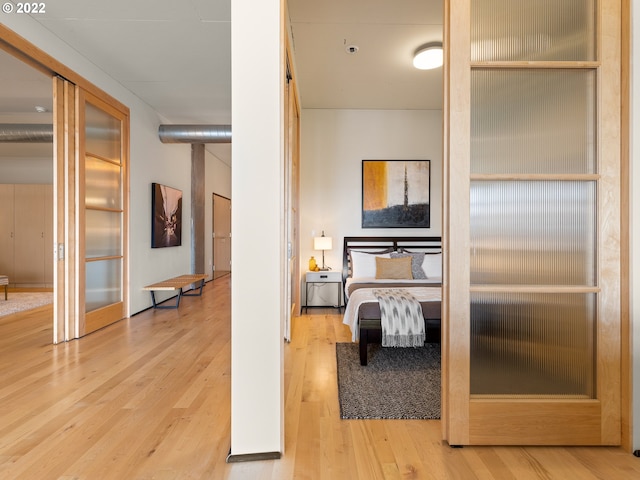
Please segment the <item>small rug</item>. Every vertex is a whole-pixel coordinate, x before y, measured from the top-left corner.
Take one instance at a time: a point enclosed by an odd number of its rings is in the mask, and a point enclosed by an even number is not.
[[[336,343],[338,387],[341,418],[346,419],[440,419],[441,380],[440,344],[427,343],[424,347],[414,348],[401,348],[383,347],[378,344],[368,345],[368,366],[360,366],[358,343]]]
[[[4,300],[4,290],[0,289],[0,316],[3,316],[19,312],[36,308],[48,304],[53,303],[53,292],[9,292],[7,301]]]

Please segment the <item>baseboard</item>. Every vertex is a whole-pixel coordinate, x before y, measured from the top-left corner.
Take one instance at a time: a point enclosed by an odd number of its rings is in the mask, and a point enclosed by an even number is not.
[[[230,450],[226,459],[226,463],[235,463],[255,461],[273,460],[277,460],[281,458],[281,452],[269,452],[246,454],[236,455],[232,455]]]

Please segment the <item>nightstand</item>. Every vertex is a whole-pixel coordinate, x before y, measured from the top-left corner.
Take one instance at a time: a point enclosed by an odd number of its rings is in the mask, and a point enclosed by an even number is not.
[[[341,272],[337,271],[307,271],[305,278],[305,304],[303,308],[307,311],[308,309],[309,287],[312,284],[320,284],[333,283],[337,284],[338,294],[338,302],[337,307],[341,312],[342,304],[342,289],[343,285]],[[335,305],[322,305],[326,307],[335,307]],[[318,304],[313,306],[319,306]]]

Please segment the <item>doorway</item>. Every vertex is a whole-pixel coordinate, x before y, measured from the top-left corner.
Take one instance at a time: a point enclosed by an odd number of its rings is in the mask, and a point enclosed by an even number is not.
[[[212,206],[213,244],[212,260],[213,280],[231,273],[231,200],[227,198],[214,193],[212,196]]]
[[[0,246],[0,274],[8,277],[8,301],[0,305],[0,314],[13,313],[52,303],[54,282],[53,269],[53,158],[53,96],[50,77],[41,71],[0,49],[0,67],[4,87],[0,93],[0,125]]]

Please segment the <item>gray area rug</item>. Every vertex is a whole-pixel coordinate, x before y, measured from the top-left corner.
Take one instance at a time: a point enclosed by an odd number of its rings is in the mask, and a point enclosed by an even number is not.
[[[0,289],[0,316],[8,315],[19,312],[36,308],[53,302],[53,292],[9,292],[7,301],[4,300],[4,289]]]
[[[341,419],[440,419],[441,379],[440,344],[427,343],[422,348],[392,348],[374,344],[368,346],[368,366],[360,366],[358,343],[336,343],[338,385]]]

